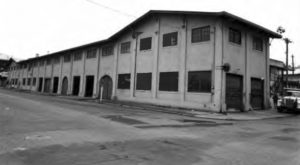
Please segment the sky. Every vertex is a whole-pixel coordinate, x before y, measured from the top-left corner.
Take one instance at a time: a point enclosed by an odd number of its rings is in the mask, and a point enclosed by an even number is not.
[[[294,41],[289,46],[290,62],[292,53],[295,57],[295,66],[300,65],[300,0],[196,0],[97,0],[0,0],[0,53],[7,54],[18,59],[25,59],[33,57],[37,54],[43,55],[105,39],[107,38],[151,9],[156,10],[176,10],[199,11],[226,11],[265,27],[275,32],[278,26],[282,26],[287,31],[282,35]],[[281,39],[272,40],[270,51],[271,58],[279,60],[285,61],[285,44]]]

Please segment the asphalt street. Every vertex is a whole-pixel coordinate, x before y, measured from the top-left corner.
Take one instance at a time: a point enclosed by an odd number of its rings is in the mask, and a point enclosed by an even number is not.
[[[0,165],[122,165],[300,165],[300,114],[289,117],[251,121],[237,121],[230,123],[217,120],[208,120],[134,108],[129,106],[125,107],[109,104],[104,104],[68,99],[57,96],[50,96],[4,89],[0,89]]]

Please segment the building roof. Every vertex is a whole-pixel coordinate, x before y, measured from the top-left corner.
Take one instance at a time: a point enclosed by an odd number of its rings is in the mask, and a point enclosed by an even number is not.
[[[272,59],[270,57],[270,66],[279,68],[284,69],[285,67],[285,66],[284,62],[278,60]]]
[[[146,13],[132,22],[116,33],[107,39],[79,46],[49,54],[42,56],[27,59],[27,60],[20,61],[20,63],[24,62],[38,59],[47,57],[49,56],[67,52],[82,48],[103,44],[111,42],[117,38],[121,35],[128,31],[132,31],[133,27],[134,27],[142,21],[148,17],[159,14],[170,14],[175,15],[173,14],[184,15],[193,15],[210,16],[224,18],[228,19],[232,21],[236,21],[243,24],[247,26],[258,30],[264,33],[268,36],[272,38],[279,38],[283,37],[279,34],[270,30],[259,25],[242,18],[232,14],[225,11],[217,12],[209,12],[189,11],[181,11],[161,10],[151,10]]]

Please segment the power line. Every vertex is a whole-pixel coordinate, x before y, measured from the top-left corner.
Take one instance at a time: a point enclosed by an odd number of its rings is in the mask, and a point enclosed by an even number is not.
[[[114,12],[128,17],[138,18],[136,16],[132,15],[116,9],[110,7],[99,3],[100,2],[96,2],[92,0],[85,0],[88,2],[101,7]]]

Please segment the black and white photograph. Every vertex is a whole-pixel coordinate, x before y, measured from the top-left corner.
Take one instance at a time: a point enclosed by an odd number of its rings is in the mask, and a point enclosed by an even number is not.
[[[57,0],[0,0],[0,165],[300,165],[300,0],[209,0]]]

